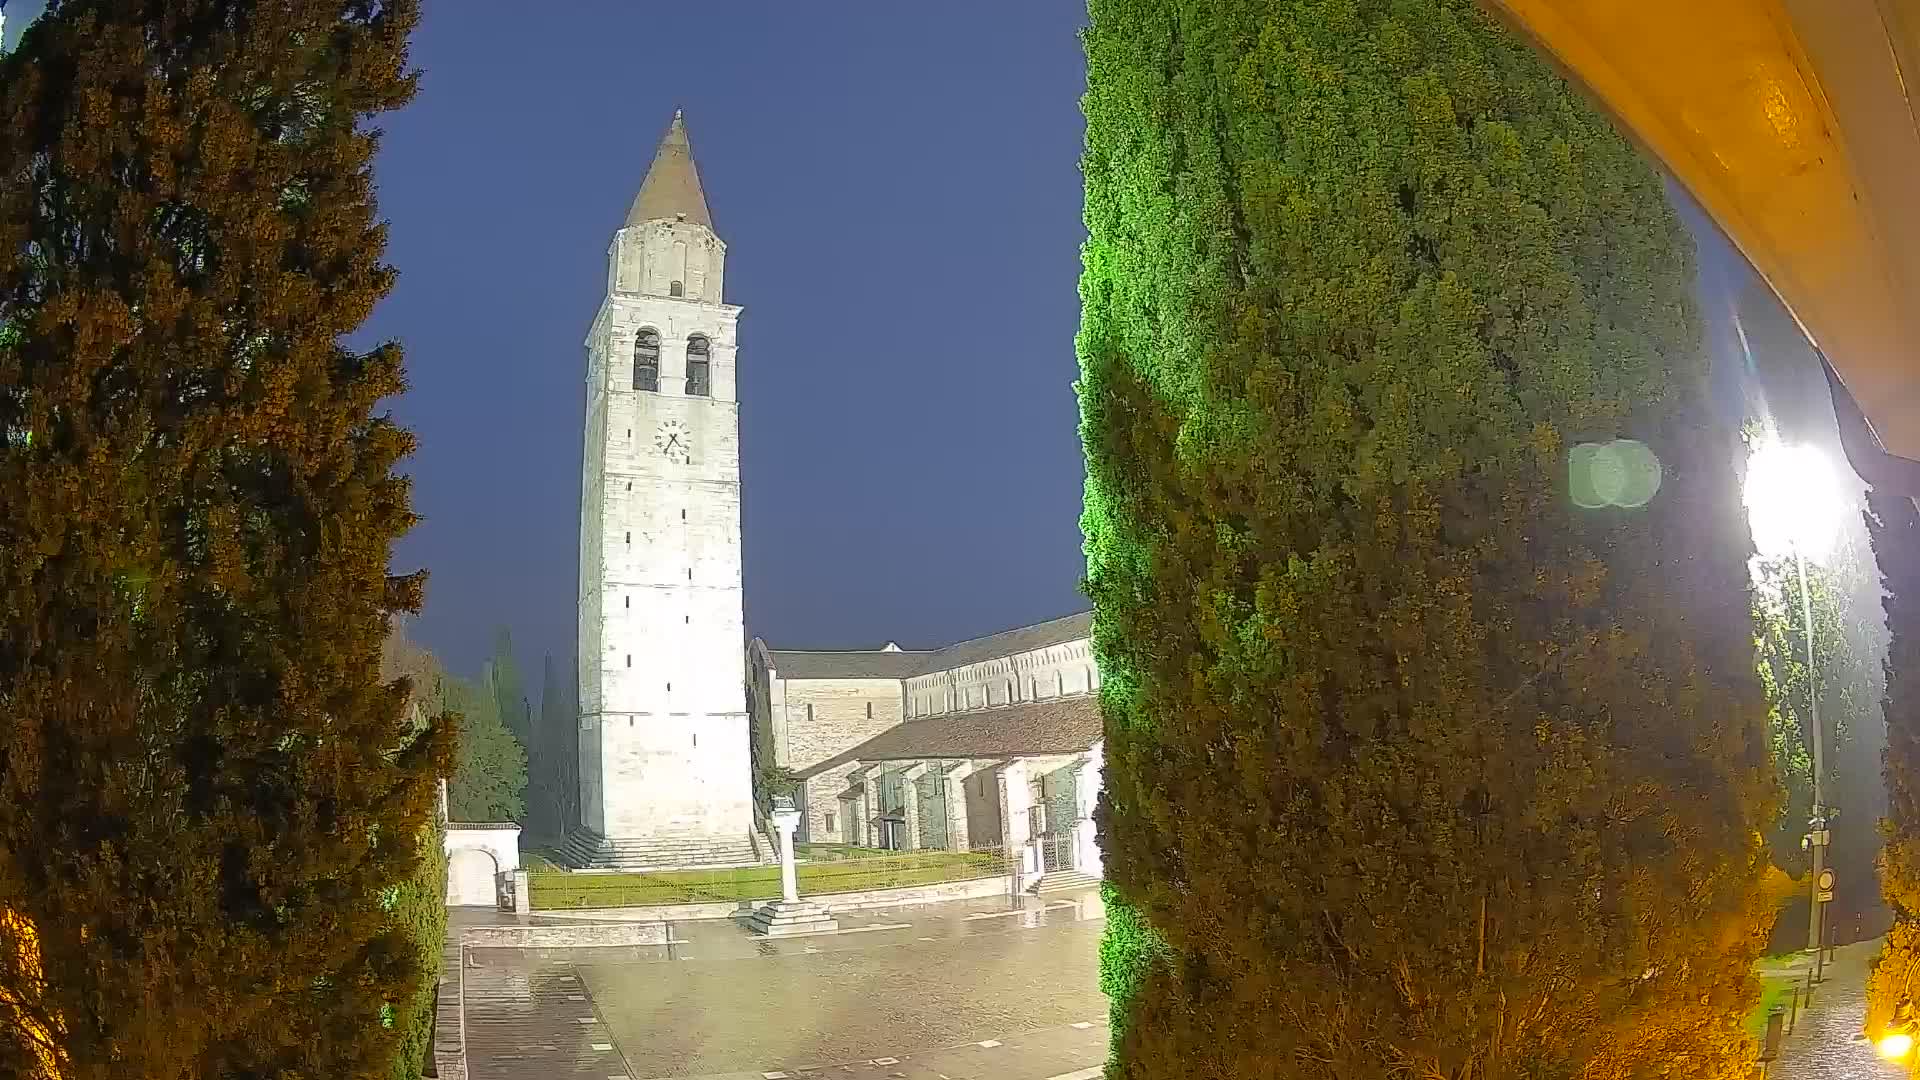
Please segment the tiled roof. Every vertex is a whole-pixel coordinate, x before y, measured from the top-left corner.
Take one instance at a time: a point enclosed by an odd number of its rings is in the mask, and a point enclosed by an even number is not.
[[[1088,611],[953,644],[923,655],[928,658],[924,667],[914,674],[925,674],[1033,651],[1089,637],[1091,633],[1092,613]]]
[[[811,777],[852,762],[898,760],[991,758],[1084,752],[1102,737],[1102,729],[1097,695],[1080,695],[1043,701],[1017,703],[931,717],[901,723],[836,756],[799,771],[799,778]]]
[[[898,649],[833,651],[769,650],[770,661],[778,677],[789,679],[904,679],[1032,651],[1087,638],[1091,632],[1092,612],[1084,612],[965,641],[934,650],[904,651]]]
[[[898,680],[918,674],[930,653],[892,650],[812,651],[769,650],[770,663],[776,675],[783,679],[883,679]]]

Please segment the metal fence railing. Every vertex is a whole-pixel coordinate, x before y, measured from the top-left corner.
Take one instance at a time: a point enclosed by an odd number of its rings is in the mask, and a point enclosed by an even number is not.
[[[776,865],[637,872],[572,872],[556,869],[535,869],[528,874],[533,909],[576,909],[684,903],[770,900],[780,896],[780,867]],[[1009,874],[1009,863],[1003,848],[959,852],[936,850],[900,852],[829,845],[806,845],[796,853],[798,886],[802,897],[983,879]]]

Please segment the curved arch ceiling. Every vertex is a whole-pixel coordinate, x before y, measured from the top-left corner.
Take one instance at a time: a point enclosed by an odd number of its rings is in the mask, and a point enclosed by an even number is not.
[[[1688,189],[1780,296],[1830,364],[1888,452],[1920,460],[1920,124],[1913,95],[1920,89],[1920,0],[1481,0],[1528,36],[1579,82]],[[1848,394],[1839,392],[1835,403],[1847,428]],[[1849,456],[1864,476],[1869,472],[1849,445]]]

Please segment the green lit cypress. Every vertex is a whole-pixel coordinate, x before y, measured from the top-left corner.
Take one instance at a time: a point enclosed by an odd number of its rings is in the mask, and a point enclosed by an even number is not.
[[[1108,738],[1101,833],[1114,900],[1101,977],[1115,997],[1115,1078],[1735,1076],[1750,1051],[1739,1029],[1767,916],[1757,898],[1775,800],[1754,658],[1734,441],[1710,412],[1702,331],[1690,294],[1693,252],[1651,168],[1541,61],[1463,0],[1091,0],[1080,401],[1088,474],[1084,522]],[[1661,493],[1643,510],[1579,511],[1567,498],[1568,449],[1620,436],[1649,443],[1666,467]]]

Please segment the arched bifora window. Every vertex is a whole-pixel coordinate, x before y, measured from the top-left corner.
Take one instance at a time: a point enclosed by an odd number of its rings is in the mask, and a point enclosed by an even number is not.
[[[633,390],[654,392],[658,390],[660,343],[660,333],[650,328],[642,328],[637,334],[634,347]]]
[[[708,339],[700,335],[693,335],[687,341],[687,366],[686,393],[691,396],[710,396],[711,391],[710,370],[710,348]]]

